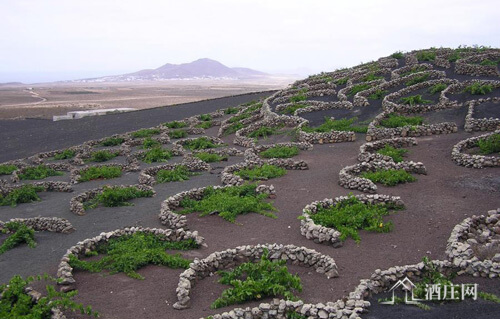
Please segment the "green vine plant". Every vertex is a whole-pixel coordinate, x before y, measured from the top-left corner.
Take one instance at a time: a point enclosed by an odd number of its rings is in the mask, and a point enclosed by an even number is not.
[[[285,300],[298,300],[294,293],[303,291],[300,276],[291,274],[286,266],[286,260],[271,261],[268,257],[269,253],[267,248],[258,262],[247,262],[242,264],[230,271],[219,271],[218,273],[221,277],[218,283],[233,286],[223,291],[221,296],[212,303],[211,308],[215,309],[252,300],[258,300],[268,297],[282,296]]]
[[[3,234],[11,234],[0,246],[0,255],[13,248],[25,242],[29,247],[33,248],[37,245],[34,236],[34,230],[23,223],[17,222],[9,222],[5,224],[3,229],[1,230]]]
[[[80,303],[76,303],[73,299],[79,292],[76,290],[66,293],[62,292],[57,292],[53,285],[46,285],[46,295],[41,297],[36,302],[27,292],[28,287],[34,280],[41,281],[41,280],[55,282],[57,280],[47,275],[34,277],[28,277],[24,280],[20,275],[16,275],[10,279],[8,284],[0,285],[0,318],[9,319],[19,319],[23,318],[30,319],[50,319],[52,316],[52,309],[56,308],[62,310],[67,310],[93,316],[97,318],[99,316],[98,312],[92,310],[91,306],[85,306]]]
[[[23,185],[22,187],[14,189],[7,193],[3,195],[0,192],[0,206],[9,206],[14,207],[22,203],[28,203],[36,201],[40,201],[42,199],[38,196],[37,192],[41,192],[45,189],[40,186],[34,186],[29,184],[27,185]]]

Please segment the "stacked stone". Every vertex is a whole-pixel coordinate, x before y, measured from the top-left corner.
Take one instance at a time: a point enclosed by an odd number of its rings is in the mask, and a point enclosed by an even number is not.
[[[465,123],[464,127],[465,131],[469,132],[476,131],[494,131],[500,129],[500,118],[492,118],[494,117],[486,118],[474,118],[474,111],[475,107],[483,103],[491,102],[492,103],[500,103],[500,98],[497,97],[489,98],[474,100],[467,102],[468,108],[468,112],[465,119]]]
[[[319,273],[323,273],[329,279],[338,276],[337,266],[333,258],[319,253],[314,250],[308,248],[291,245],[271,244],[262,244],[264,245],[246,246],[241,246],[220,252],[216,252],[201,260],[196,259],[190,264],[190,268],[181,273],[176,291],[178,300],[173,306],[176,309],[183,309],[187,308],[190,300],[190,293],[196,282],[211,275],[213,273],[219,270],[232,268],[243,262],[253,262],[259,260],[266,250],[268,253],[268,259],[272,261],[275,260],[286,260],[291,263],[313,268]]]
[[[125,133],[126,134],[115,134],[111,136],[103,138],[96,140],[91,140],[81,144],[87,147],[94,147],[98,146],[106,140],[110,138],[121,138],[125,140],[124,143],[131,141],[132,139],[129,135]]]
[[[200,188],[195,188],[188,191],[184,191],[175,195],[171,196],[162,202],[159,217],[161,223],[172,229],[182,229],[187,227],[187,220],[185,215],[180,215],[174,212],[175,209],[180,207],[180,203],[183,199],[187,198],[195,200],[200,200],[203,198],[206,187]],[[259,194],[275,195],[275,189],[273,185],[268,186],[266,185],[258,185],[255,191]],[[213,186],[214,190],[215,189],[230,187],[232,186]]]
[[[351,83],[352,84],[353,83],[362,81],[365,76],[371,74],[378,76],[382,76],[386,74],[391,74],[392,70],[390,68],[386,68],[380,67],[380,63],[379,66],[380,68],[375,71],[373,71],[370,67],[366,68],[363,72],[361,72],[354,74],[350,77]],[[378,79],[380,80],[376,80],[368,82],[364,82],[364,83],[381,82],[385,81],[385,79]]]
[[[253,149],[253,153],[259,153],[269,149],[272,148],[281,146],[282,147],[296,147],[301,150],[306,150],[308,151],[313,149],[313,145],[309,143],[303,142],[284,142],[286,143],[281,143],[262,145],[256,145]]]
[[[201,136],[207,139],[213,143],[217,145],[224,145],[224,143],[221,139],[217,137],[207,136]],[[172,143],[175,145],[179,145],[182,146],[190,141],[195,140],[200,138],[201,137],[198,137],[194,138],[186,138],[178,140]]]
[[[458,165],[475,168],[493,167],[500,166],[500,157],[492,155],[493,156],[475,155],[465,153],[466,149],[468,149],[477,146],[478,140],[483,139],[495,134],[500,134],[500,130],[497,131],[478,136],[463,140],[458,143],[453,147],[451,155],[454,162]]]
[[[156,194],[155,190],[150,186],[142,184],[136,184],[134,185],[118,185],[112,186],[108,185],[93,189],[82,193],[74,197],[70,201],[70,211],[77,215],[82,216],[86,214],[84,207],[84,203],[93,199],[97,196],[102,193],[105,188],[123,188],[134,187],[142,191],[152,191],[154,197]]]
[[[477,83],[481,85],[490,85],[493,87],[492,88],[496,89],[500,88],[500,81],[490,80],[470,80],[461,82],[456,81],[450,85],[445,89],[441,92],[440,98],[440,102],[447,104],[450,103],[449,100],[448,95],[455,94],[459,94],[461,93],[469,86]]]
[[[52,163],[42,164],[45,166],[51,169],[53,169],[59,171],[70,171],[73,167],[71,164],[63,162],[59,163]],[[25,165],[12,173],[10,179],[11,183],[17,183],[21,180],[19,176],[25,173],[25,172],[28,168],[32,168],[37,166],[39,165]]]
[[[0,194],[5,196],[13,190],[21,188],[26,185],[31,185],[35,187],[42,187],[45,192],[51,191],[62,192],[72,192],[73,190],[71,184],[66,182],[54,181],[44,181],[40,182],[36,182],[16,185],[0,184]]]
[[[342,168],[339,174],[339,185],[348,189],[356,189],[364,192],[375,193],[378,187],[370,180],[358,176],[361,172],[394,169],[403,169],[409,173],[426,174],[426,169],[422,162],[414,162],[412,161],[396,163],[388,161],[373,161],[369,162],[364,162]]]
[[[5,224],[12,222],[17,223],[22,223],[35,231],[44,231],[66,233],[71,233],[74,229],[71,223],[67,220],[62,218],[52,217],[35,217],[33,218],[14,218],[9,220],[5,222],[0,221],[0,230],[4,229]]]
[[[321,133],[313,132],[311,133],[305,132],[299,129],[298,134],[298,140],[302,142],[313,144],[338,143],[343,142],[351,142],[356,140],[356,136],[354,132],[350,131],[334,131]]]
[[[333,228],[323,226],[315,223],[311,217],[313,215],[317,213],[319,208],[327,209],[328,208],[334,206],[338,203],[348,199],[348,196],[343,196],[333,199],[325,199],[321,201],[316,201],[306,206],[303,210],[300,229],[302,235],[316,243],[331,245],[335,248],[339,248],[343,245],[343,241],[340,239],[341,233],[337,230]],[[399,197],[393,196],[374,194],[376,195],[356,195],[354,196],[363,203],[376,204],[394,204],[398,206],[404,206],[404,202]]]
[[[87,160],[92,157],[92,154],[97,150],[93,150],[89,148],[86,148],[80,152],[73,158],[71,162],[75,165],[81,166],[85,165],[85,160]],[[130,145],[123,145],[123,143],[121,147],[117,149],[108,147],[109,148],[101,148],[97,151],[106,151],[113,153],[118,153],[118,156],[128,156],[131,152],[131,150]]]
[[[68,150],[74,151],[77,155],[80,153],[86,152],[91,148],[87,145],[83,144],[84,145],[75,146],[64,149],[57,150],[53,151],[39,153],[32,157],[37,159],[33,161],[35,162],[34,163],[40,164],[44,162],[45,159],[51,158],[55,156],[60,154],[65,151]],[[69,159],[70,163],[74,163],[71,161],[74,159]]]
[[[433,64],[425,63],[419,63],[421,64],[413,65],[407,65],[405,66],[391,71],[391,78],[392,80],[399,79],[403,73],[412,72],[414,68],[421,68],[425,73],[425,70],[429,71],[434,69],[432,65]],[[420,73],[422,72],[417,72]]]
[[[418,145],[415,138],[407,137],[409,138],[395,138],[379,140],[380,141],[366,143],[361,146],[359,150],[358,159],[360,162],[381,161],[389,161],[393,162],[392,156],[391,157],[377,153],[377,151],[383,148],[387,145],[389,145],[395,148],[401,148]]]
[[[226,148],[222,149],[213,149],[199,150],[195,150],[191,153],[195,154],[202,153],[216,154],[220,156],[243,156],[244,152],[236,148]]]
[[[482,65],[480,64],[483,60],[488,59],[494,61],[498,60],[500,57],[500,53],[496,52],[492,52],[479,55],[475,55],[457,60],[455,64],[455,74],[464,74],[474,76],[490,76],[495,77],[500,76],[500,74],[496,66],[488,65]]]
[[[419,64],[419,62],[417,58],[415,53],[408,53],[406,54],[405,55],[405,64],[406,66],[410,66]]]
[[[315,97],[330,96],[334,96],[338,93],[335,89],[331,88],[326,88],[328,89],[321,89],[309,90],[303,93],[303,95],[307,98]],[[293,94],[289,94],[291,95],[287,95],[273,99],[273,103],[277,103],[281,104],[282,103],[286,103],[290,102],[290,98],[291,98],[295,95]]]
[[[305,121],[303,118],[292,116],[278,115],[274,113],[270,112],[268,115],[267,111],[262,121],[256,122],[237,131],[233,143],[245,147],[254,147],[256,144],[254,139],[245,136],[263,127],[275,127],[280,125],[284,125],[290,127],[295,127]]]
[[[139,177],[139,183],[145,185],[153,186],[157,183],[156,180],[156,176],[160,170],[173,170],[180,166],[186,166],[188,170],[192,172],[207,171],[211,171],[211,166],[207,163],[195,157],[190,154],[186,154],[181,163],[167,164],[151,167],[145,169],[140,172]]]
[[[398,59],[390,57],[381,57],[383,58],[379,58],[377,62],[382,68],[389,69],[393,68],[398,67],[399,63]]]
[[[339,101],[343,102],[348,100],[348,96],[347,96],[351,90],[355,85],[353,80],[351,77],[352,82],[351,83],[347,83],[346,87],[340,90],[339,91],[337,95]],[[365,84],[370,85],[370,88],[372,88],[386,82],[385,79],[380,79],[362,83]],[[361,74],[360,77],[365,76],[364,74]]]
[[[486,251],[490,251],[495,252],[495,248],[500,244],[500,208],[488,211],[487,215],[473,216],[465,219],[453,229],[447,244],[446,253],[454,266],[459,267],[466,273],[470,275],[483,277],[496,278],[500,276],[500,253],[482,256],[478,256],[475,252],[476,247],[480,246]]]
[[[149,234],[153,234],[157,236],[162,240],[175,242],[184,240],[193,239],[198,245],[202,245],[204,242],[204,238],[198,235],[198,232],[189,232],[182,229],[160,229],[154,228],[128,227],[127,228],[114,230],[109,232],[104,232],[99,235],[92,238],[86,239],[80,242],[68,249],[61,259],[58,267],[57,276],[59,280],[58,284],[63,286],[60,291],[68,291],[73,290],[72,284],[76,282],[73,277],[73,268],[70,266],[69,261],[70,255],[74,255],[78,257],[82,256],[91,251],[95,251],[98,246],[105,244],[112,238],[117,238],[122,236],[131,235],[138,232]]]
[[[128,164],[130,164],[134,163],[139,166],[138,160],[149,150],[141,150],[133,153],[128,156],[126,160]],[[173,157],[174,156],[181,156],[185,155],[186,152],[182,145],[173,144],[171,148],[169,149],[171,152]]]
[[[119,168],[124,172],[140,171],[139,164],[138,166],[137,162],[134,162],[130,164],[123,164],[115,163],[109,164],[87,165],[83,167],[71,170],[70,181],[70,183],[74,184],[79,183],[79,180],[82,172],[92,167],[117,167]]]

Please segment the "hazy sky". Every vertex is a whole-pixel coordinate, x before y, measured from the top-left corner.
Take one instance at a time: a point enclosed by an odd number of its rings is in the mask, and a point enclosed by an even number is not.
[[[408,50],[438,46],[456,47],[461,44],[500,46],[500,20],[498,16],[498,0],[420,0],[416,1],[366,0],[284,0],[160,0],[156,1],[148,0],[1,0],[0,5],[0,82],[14,81],[31,82],[71,79],[125,73],[147,68],[155,68],[167,63],[184,63],[204,57],[215,59],[231,67],[242,66],[268,72],[307,72],[329,71],[339,67],[350,66],[388,55],[397,50]]]

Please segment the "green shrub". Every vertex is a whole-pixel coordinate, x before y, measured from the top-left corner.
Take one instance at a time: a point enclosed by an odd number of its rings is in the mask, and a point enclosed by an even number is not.
[[[294,114],[294,112],[298,109],[299,109],[307,107],[307,105],[301,104],[295,104],[290,106],[289,106],[284,109],[281,111],[279,112],[282,114]]]
[[[99,146],[109,147],[112,146],[116,146],[121,144],[125,142],[125,139],[123,138],[115,137],[111,137],[106,139],[99,144]]]
[[[360,242],[360,237],[358,231],[361,229],[369,231],[382,232],[390,232],[394,225],[390,222],[385,223],[382,217],[390,214],[390,210],[401,209],[403,207],[387,204],[377,204],[363,203],[351,193],[347,199],[338,202],[333,206],[326,208],[320,205],[317,206],[317,212],[314,214],[310,214],[310,218],[317,224],[327,227],[336,229],[341,233],[340,238],[343,241],[350,237],[358,243]]]
[[[229,107],[224,110],[224,114],[228,115],[231,114],[235,114],[239,112],[239,109],[234,107]]]
[[[171,170],[162,170],[158,171],[156,178],[158,183],[173,182],[189,180],[191,176],[198,175],[198,173],[196,173],[189,171],[187,167],[183,165],[180,165]]]
[[[423,99],[422,96],[423,95],[413,95],[415,96],[411,96],[405,97],[400,99],[400,102],[411,106],[421,104],[428,104],[432,103],[432,101]]]
[[[394,128],[408,126],[414,126],[421,125],[425,122],[424,121],[423,117],[419,116],[410,117],[410,116],[397,115],[393,113],[390,113],[387,118],[383,119],[380,123],[381,126],[389,128]]]
[[[448,85],[443,83],[438,83],[440,84],[436,84],[431,87],[430,88],[428,92],[431,94],[434,94],[439,93],[448,87]]]
[[[416,65],[417,66],[413,66],[410,70],[400,74],[401,77],[408,76],[408,75],[416,73],[425,71],[427,70],[424,66],[420,66]]]
[[[65,173],[60,172],[48,167],[48,166],[42,164],[35,167],[30,167],[26,168],[22,174],[19,174],[19,178],[22,180],[38,180],[46,178],[52,176],[61,176]]]
[[[210,121],[212,120],[212,116],[209,114],[201,114],[199,117],[200,120],[203,121]]]
[[[291,274],[286,266],[286,260],[282,260],[270,261],[268,256],[269,252],[265,250],[260,260],[256,263],[250,262],[243,263],[230,271],[219,271],[221,278],[218,283],[233,286],[223,291],[221,296],[212,303],[211,308],[215,309],[252,300],[257,300],[268,297],[282,296],[285,300],[296,300],[297,298],[293,293],[302,291],[302,284],[299,276]]]
[[[176,121],[172,121],[170,122],[164,123],[163,125],[169,128],[174,129],[187,127],[189,125],[185,122]]]
[[[460,52],[455,51],[448,56],[448,61],[452,63],[457,61],[457,60],[462,58]]]
[[[489,301],[495,302],[496,303],[500,303],[500,297],[497,296],[497,295],[490,293],[482,292],[478,292],[478,296],[484,300]]]
[[[384,78],[383,76],[377,76],[373,73],[369,73],[360,80],[363,82],[368,82],[381,79],[385,79]]]
[[[194,156],[200,159],[205,162],[209,163],[214,162],[226,161],[228,160],[228,156],[222,156],[217,154],[204,152],[199,152],[201,153],[196,153]]]
[[[347,84],[348,80],[347,76],[346,78],[342,78],[335,81],[335,84],[339,85],[339,86]]]
[[[497,66],[500,60],[494,61],[488,60],[490,59],[486,59],[482,61],[481,60],[480,65],[485,66]]]
[[[43,191],[44,189],[43,187],[30,185],[23,185],[21,188],[14,189],[5,195],[0,194],[0,206],[10,206],[14,207],[18,204],[24,203],[28,203],[41,200],[37,193]]]
[[[420,83],[427,81],[429,77],[429,74],[425,74],[414,78],[413,79],[406,82],[405,85],[408,86],[414,85]]]
[[[160,147],[156,147],[147,151],[140,155],[140,159],[144,162],[146,163],[161,162],[165,162],[172,158],[173,154],[171,150],[163,149]]]
[[[369,84],[357,84],[359,85],[354,85],[349,91],[348,96],[353,96],[357,93],[368,89],[371,87]]]
[[[473,95],[484,95],[488,93],[491,93],[493,89],[492,85],[487,84],[483,84],[483,85],[478,82],[476,82],[471,85],[467,86],[464,90],[464,92],[469,93]]]
[[[243,169],[234,173],[244,179],[253,181],[258,180],[266,180],[272,178],[280,177],[286,174],[286,169],[273,165],[265,164],[264,165],[250,169]]]
[[[160,235],[149,234],[137,232],[133,234],[109,239],[108,243],[99,245],[93,255],[102,254],[102,258],[96,261],[91,261],[79,260],[77,256],[73,255],[69,256],[71,267],[92,272],[100,272],[107,269],[112,274],[122,272],[131,278],[140,279],[145,279],[135,271],[147,265],[152,264],[176,269],[179,268],[187,269],[191,261],[186,259],[182,258],[180,254],[170,255],[165,252],[167,249],[172,250],[187,250],[200,247],[193,239],[176,242],[167,241],[165,237]]]
[[[142,147],[144,149],[149,149],[154,148],[161,147],[161,143],[160,142],[149,137],[143,140]]]
[[[251,116],[251,114],[249,113],[242,113],[242,114],[231,117],[228,121],[230,123],[235,123],[247,118],[250,118]]]
[[[260,153],[260,156],[264,158],[289,158],[295,156],[299,154],[299,148],[295,146],[277,146],[270,148]]]
[[[119,155],[119,151],[113,152],[106,150],[101,150],[92,153],[90,158],[86,161],[95,162],[104,162],[112,159],[118,156]]]
[[[34,229],[30,228],[23,223],[17,222],[8,222],[3,226],[2,233],[11,235],[0,245],[0,255],[13,248],[25,242],[29,247],[34,248],[36,244],[34,236]]]
[[[420,61],[434,61],[436,57],[436,53],[432,51],[419,51],[416,56],[419,62]]]
[[[122,188],[123,187],[113,187],[105,186],[102,192],[92,199],[88,201],[84,202],[84,209],[92,209],[96,208],[100,205],[107,207],[130,206],[134,204],[129,203],[128,200],[144,197],[152,197],[154,193],[150,190],[141,190],[134,186]]]
[[[184,138],[188,136],[188,132],[187,134],[186,130],[179,129],[177,130],[171,131],[168,133],[169,137],[175,139]]]
[[[249,114],[255,111],[256,111],[261,108],[263,104],[261,103],[252,102],[252,103],[246,105],[252,105],[245,109],[242,113],[245,114]]]
[[[418,180],[409,173],[402,169],[390,169],[386,170],[378,170],[374,172],[363,172],[360,177],[366,178],[370,180],[375,183],[380,183],[386,186],[394,186],[401,183],[413,182]]]
[[[271,127],[265,126],[261,127],[256,130],[249,133],[248,136],[249,137],[257,139],[258,138],[266,138],[272,135],[280,134],[283,133],[279,130],[284,127],[284,125],[280,125],[276,127]]]
[[[324,123],[317,127],[302,126],[302,131],[310,133],[316,132],[321,133],[335,131],[351,131],[361,133],[366,133],[368,127],[359,125],[357,126],[353,124],[358,118],[354,117],[350,119],[343,118],[345,119],[334,120],[326,118]]]
[[[238,122],[239,123],[234,123],[226,128],[224,132],[225,137],[226,136],[232,134],[241,129],[244,128],[244,125]]]
[[[99,167],[90,167],[81,172],[81,175],[78,181],[81,182],[100,179],[108,179],[120,177],[122,175],[122,171],[120,167],[112,166],[101,166]]]
[[[485,138],[482,138],[478,140],[478,145],[481,154],[486,155],[500,152],[500,134],[497,133],[489,136]]]
[[[376,91],[368,96],[368,99],[373,100],[379,100],[383,98],[384,96],[388,94],[388,91],[386,90],[377,89]]]
[[[300,101],[304,101],[308,98],[307,97],[305,93],[307,92],[307,89],[301,89],[299,92],[294,95],[290,97],[289,98],[289,102],[293,103],[302,102]]]
[[[205,137],[200,137],[195,139],[186,141],[183,145],[186,148],[192,150],[206,149],[215,148],[222,146],[223,145],[218,145],[212,142],[209,138]]]
[[[196,125],[195,127],[198,128],[208,129],[212,127],[213,126],[213,122],[211,121],[206,121]]]
[[[28,286],[31,286],[34,278],[29,276],[25,281],[20,275],[14,275],[7,284],[0,285],[0,294],[2,297],[0,300],[0,318],[7,319],[19,319],[23,318],[30,319],[48,319],[52,318],[52,308],[58,308],[64,311],[80,312],[82,314],[93,315],[98,318],[98,313],[93,311],[90,306],[85,307],[81,304],[76,303],[71,299],[79,293],[75,290],[67,293],[61,292],[57,292],[53,285],[46,285],[46,294],[35,303],[32,297],[28,293]],[[44,276],[38,276],[37,280],[48,280],[55,282],[57,280],[46,275]]]
[[[403,161],[403,157],[408,151],[407,149],[401,148],[395,148],[391,146],[387,143],[383,148],[377,151],[379,154],[391,157],[394,161],[394,162],[399,163]]]
[[[52,158],[55,160],[61,160],[73,158],[76,154],[75,150],[67,149],[57,154]]]
[[[154,135],[160,134],[160,129],[143,129],[135,132],[131,133],[131,136],[135,138],[143,138],[150,137]]]
[[[181,201],[180,205],[183,209],[178,213],[185,214],[196,212],[201,212],[200,216],[205,216],[216,212],[222,218],[230,222],[235,222],[236,217],[241,214],[256,213],[273,218],[277,218],[271,211],[277,210],[272,204],[264,201],[268,196],[267,194],[257,194],[256,189],[257,185],[253,184],[246,184],[246,185],[221,188],[216,189],[211,186],[205,188],[202,199],[198,201],[186,198]]]
[[[392,58],[398,59],[402,59],[404,56],[403,52],[399,51],[396,52],[391,55]]]
[[[13,172],[18,169],[17,166],[13,165],[0,165],[0,175],[9,175]]]

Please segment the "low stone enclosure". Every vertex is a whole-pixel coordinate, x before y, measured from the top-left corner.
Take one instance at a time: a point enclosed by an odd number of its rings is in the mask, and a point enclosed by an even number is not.
[[[315,223],[311,217],[313,215],[317,213],[319,207],[324,208],[328,208],[334,206],[338,203],[348,199],[348,196],[342,196],[332,199],[326,199],[313,202],[305,207],[302,212],[300,230],[301,234],[308,239],[320,244],[332,245],[334,248],[338,248],[342,246],[343,242],[341,239],[341,233],[337,230],[333,228],[323,226]],[[393,204],[399,206],[404,206],[404,202],[399,197],[393,196],[375,194],[375,195],[363,195],[355,195],[355,198],[359,199],[362,203],[379,204]]]
[[[180,203],[183,199],[188,198],[196,200],[200,200],[203,198],[204,190],[208,187],[203,187],[201,188],[195,188],[188,191],[181,192],[168,198],[162,202],[159,217],[161,223],[167,227],[173,229],[182,229],[187,228],[187,220],[186,216],[175,213],[175,209],[180,207]],[[264,193],[270,195],[275,195],[275,189],[273,185],[268,186],[266,185],[258,185],[256,189],[256,193],[260,194]],[[229,185],[225,186],[214,186],[214,189],[224,188],[227,187],[232,187]]]
[[[26,165],[13,172],[11,175],[11,179],[10,179],[12,183],[17,183],[21,181],[20,175],[21,175],[25,173],[27,169],[36,167],[39,165]],[[68,171],[68,172],[73,168],[70,164],[66,163],[50,163],[46,164],[40,164],[57,171]]]
[[[358,161],[362,162],[381,161],[387,161],[394,162],[393,158],[388,156],[377,153],[377,151],[383,148],[387,145],[391,146],[395,148],[402,148],[417,145],[417,139],[410,137],[404,137],[402,138],[397,138],[385,139],[373,142],[368,142],[364,144],[360,147],[358,157]]]
[[[478,55],[474,55],[458,60],[455,65],[455,72],[458,74],[464,74],[476,76],[500,76],[500,74],[496,66],[486,65],[481,65],[480,62],[486,59],[493,60],[497,60],[500,58],[500,54],[497,52],[490,52],[484,54]]]
[[[36,231],[44,231],[64,233],[71,233],[74,229],[71,223],[67,220],[62,218],[54,217],[36,217],[32,218],[14,218],[4,222],[0,221],[0,231],[4,229],[4,225],[11,222],[20,223],[24,224],[29,227]]]
[[[159,171],[166,170],[172,170],[180,166],[184,166],[191,172],[211,171],[211,166],[207,163],[197,158],[192,156],[190,153],[184,156],[182,163],[166,164],[147,168],[141,171],[139,175],[139,183],[145,185],[153,186],[157,184],[156,177]]]
[[[86,252],[95,250],[97,246],[108,242],[110,238],[115,238],[140,232],[148,234],[153,234],[158,236],[162,236],[164,240],[177,242],[183,240],[192,239],[199,245],[204,245],[204,238],[198,235],[197,231],[189,232],[182,229],[162,229],[154,228],[132,227],[126,227],[128,228],[114,230],[109,232],[104,232],[92,238],[86,239],[80,242],[68,249],[61,259],[58,267],[57,276],[59,280],[58,284],[63,286],[62,291],[68,291],[74,289],[71,286],[75,281],[73,277],[73,269],[69,264],[69,256],[74,255],[78,257],[84,256]]]
[[[87,165],[83,167],[80,168],[76,168],[71,171],[70,180],[71,184],[81,183],[80,179],[82,173],[90,168],[97,167],[115,167],[120,168],[122,172],[130,172],[139,171],[139,167],[137,163],[133,162],[129,164],[121,164],[115,163],[109,164]]]
[[[93,199],[100,194],[108,187],[112,187],[109,185],[100,187],[82,193],[74,197],[70,201],[70,211],[75,214],[81,216],[86,214],[84,203]],[[139,184],[135,185],[113,185],[113,188],[120,188],[135,187],[142,191],[152,191],[155,197],[156,193],[152,187],[147,185]]]
[[[333,258],[321,254],[312,249],[290,245],[268,244],[263,245],[249,246],[241,246],[220,252],[216,252],[201,260],[196,260],[190,264],[190,268],[186,270],[180,275],[178,286],[176,290],[178,301],[172,306],[176,309],[184,309],[189,307],[190,294],[196,282],[209,276],[217,271],[232,268],[240,264],[248,261],[252,262],[260,259],[264,252],[267,250],[269,260],[286,260],[291,263],[307,267],[313,267],[316,272],[325,274],[327,279],[338,277],[338,273],[337,266]]]
[[[0,194],[5,195],[16,189],[21,188],[26,185],[31,185],[35,187],[42,187],[44,192],[73,192],[73,189],[70,183],[65,182],[45,181],[40,182],[35,182],[23,184],[12,185],[4,184],[0,184]]]
[[[478,155],[470,154],[466,153],[466,150],[477,146],[478,141],[482,139],[486,138],[495,134],[500,134],[500,130],[498,130],[493,132],[478,136],[469,138],[462,141],[453,146],[451,155],[454,162],[458,165],[475,168],[494,167],[500,166],[500,156],[490,155],[492,156],[484,155]]]
[[[465,131],[469,132],[478,131],[492,131],[500,129],[500,117],[492,118],[494,117],[486,118],[475,118],[474,113],[476,107],[484,103],[489,103],[500,104],[500,98],[498,97],[494,97],[492,98],[488,98],[469,101],[466,103],[468,106],[468,112],[465,119],[465,123],[464,127]],[[496,106],[500,109],[500,105]]]

